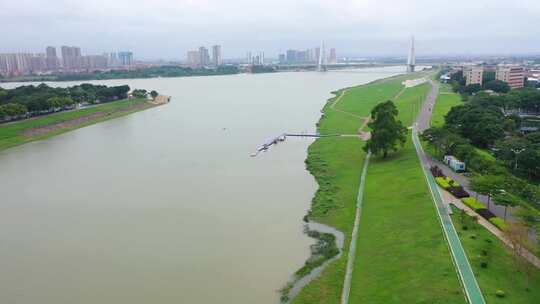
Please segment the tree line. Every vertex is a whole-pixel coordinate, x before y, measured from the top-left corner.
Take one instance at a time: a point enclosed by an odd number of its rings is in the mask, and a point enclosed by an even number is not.
[[[127,98],[130,87],[126,85],[109,87],[102,85],[83,84],[65,88],[57,88],[51,87],[45,84],[22,86],[12,89],[4,89],[0,88],[0,121],[6,121],[70,109],[74,108],[77,103],[90,104],[108,102]]]

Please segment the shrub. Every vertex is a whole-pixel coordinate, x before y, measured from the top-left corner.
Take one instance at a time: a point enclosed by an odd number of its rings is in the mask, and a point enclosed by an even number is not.
[[[459,187],[450,187],[448,190],[454,197],[459,198],[463,198],[468,197],[470,196],[468,192],[464,190],[462,186],[457,186]]]
[[[444,189],[448,189],[450,188],[450,184],[449,183],[445,177],[436,177],[435,179],[438,185]]]
[[[480,265],[481,267],[482,268],[487,268],[488,264],[488,263],[484,261],[483,262],[482,261]]]
[[[432,173],[433,176],[436,177],[445,177],[445,176],[442,171],[438,166],[432,166],[430,169]]]
[[[480,202],[474,198],[470,197],[466,197],[461,199],[463,203],[471,208],[476,211],[477,211],[480,209],[485,209],[485,206]]]
[[[501,230],[505,230],[507,227],[507,226],[504,220],[498,217],[493,217],[489,219],[489,223],[490,222],[494,225]]]
[[[505,292],[502,290],[497,290],[496,292],[496,296],[500,298],[504,298],[505,296]]]
[[[442,187],[443,189],[448,190],[452,188],[453,187],[461,187],[459,183],[456,182],[449,177],[440,176],[435,178],[438,185]]]
[[[487,209],[479,209],[475,211],[479,214],[479,215],[488,220],[496,216],[493,213]]]

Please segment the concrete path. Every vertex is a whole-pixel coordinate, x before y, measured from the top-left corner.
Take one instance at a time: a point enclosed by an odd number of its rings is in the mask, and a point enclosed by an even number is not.
[[[439,89],[437,84],[430,80],[432,87],[424,103],[412,132],[412,138],[416,151],[421,163],[422,170],[431,193],[440,222],[442,228],[450,250],[455,267],[457,271],[468,302],[471,304],[484,304],[486,303],[469,262],[466,254],[462,246],[458,235],[454,227],[447,208],[444,203],[434,178],[429,171],[430,166],[427,157],[422,148],[418,135],[418,130],[422,131],[429,128],[433,106],[434,106]]]
[[[347,264],[341,298],[341,304],[348,304],[350,292],[351,285],[352,275],[356,253],[356,246],[358,230],[362,207],[363,201],[363,196],[365,184],[365,180],[367,173],[368,166],[371,153],[368,153],[364,161],[364,164],[361,176],[359,189],[357,198],[357,202],[355,215],[355,219],[352,233],[351,238],[351,242],[349,247]]]

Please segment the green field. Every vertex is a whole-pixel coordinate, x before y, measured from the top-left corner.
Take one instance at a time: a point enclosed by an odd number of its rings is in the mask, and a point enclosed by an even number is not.
[[[454,106],[459,105],[463,103],[460,95],[452,92],[450,86],[446,84],[441,84],[440,89],[440,93],[437,98],[434,108],[431,122],[432,126],[441,127],[445,123],[444,117],[450,110]]]
[[[512,257],[507,248],[501,241],[482,226],[478,224],[470,217],[465,214],[464,223],[469,229],[464,230],[458,210],[454,208],[454,213],[452,219],[457,230],[464,248],[470,260],[471,265],[476,275],[477,280],[482,290],[487,303],[510,303],[515,304],[538,303],[540,298],[540,270],[536,269],[535,273],[530,281],[530,290],[525,290],[525,278],[524,274],[517,271],[514,266]],[[499,289],[505,292],[505,298],[499,298],[494,294]],[[487,268],[480,267],[483,261],[487,262]],[[488,255],[483,254],[484,249]]]
[[[368,170],[365,192],[363,213],[360,223],[356,258],[354,267],[350,303],[464,303],[465,301],[434,207],[415,151],[409,139],[404,150],[396,154],[390,159],[373,158]]]
[[[373,278],[376,270],[376,279],[369,284],[362,284],[357,276],[365,273],[353,272],[351,299],[356,299],[359,294],[365,294],[364,303],[399,303],[415,297],[433,303],[428,301],[445,299],[445,303],[463,303],[464,299],[443,238],[441,229],[414,151],[408,144],[407,149],[394,158],[382,161],[375,158],[373,165],[369,165],[366,189],[369,200],[360,222],[359,245],[356,263],[370,264],[371,274],[365,278]],[[313,201],[310,218],[335,227],[346,234],[346,247],[341,258],[328,266],[321,276],[308,285],[292,302],[297,303],[339,303],[343,282],[361,171],[365,154],[362,150],[364,143],[355,138],[323,138],[316,141],[309,147],[307,164],[309,169],[316,178],[320,187]],[[372,106],[391,98],[403,90],[401,83],[406,78],[418,77],[418,74],[392,78],[349,89],[332,110],[331,104],[336,100],[331,100],[324,109],[325,116],[320,122],[319,129],[322,134],[339,133],[356,133],[361,124],[361,117],[369,116]],[[405,90],[395,102],[400,110],[400,119],[409,126],[430,86],[426,84]],[[385,191],[389,180],[393,184],[392,190],[405,183],[407,189],[399,191]],[[386,194],[385,202],[374,202],[381,193]],[[369,242],[379,244],[368,250],[362,251]],[[377,229],[366,228],[362,221],[374,224]],[[387,170],[391,167],[403,172],[403,176]],[[391,253],[398,260],[379,258]],[[379,293],[381,301],[369,298]],[[394,241],[391,252],[384,248]],[[416,271],[414,280],[409,280],[412,271]],[[411,200],[423,208],[413,208]],[[418,286],[425,286],[420,290],[413,290]],[[430,263],[430,267],[424,267],[424,263]],[[397,276],[400,271],[406,275]],[[354,116],[339,111],[346,111]]]
[[[122,116],[145,109],[152,106],[143,99],[132,99],[128,100],[122,100],[99,105],[94,107],[73,111],[62,112],[41,117],[0,125],[0,151],[12,147],[33,141],[43,139],[63,133],[99,122]],[[72,120],[95,113],[106,113],[104,116],[86,121],[77,125],[59,129],[48,133],[30,137],[22,134],[26,131],[44,126],[48,126]],[[131,107],[141,105],[146,103],[148,107],[138,107],[131,109]]]

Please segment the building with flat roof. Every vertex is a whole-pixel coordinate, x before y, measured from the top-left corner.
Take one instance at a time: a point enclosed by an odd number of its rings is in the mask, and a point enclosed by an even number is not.
[[[48,70],[53,71],[58,69],[58,60],[56,52],[56,47],[49,46],[47,47],[46,48],[46,65]]]
[[[199,57],[200,55],[199,63],[201,66],[205,66],[209,65],[210,61],[210,57],[209,54],[208,49],[203,46],[202,46],[200,47],[199,48]]]
[[[463,76],[465,77],[466,81],[466,85],[468,85],[477,84],[482,85],[483,73],[483,67],[481,66],[472,66],[470,67],[464,67],[463,72]]]
[[[129,66],[133,65],[134,62],[133,57],[133,53],[130,51],[124,51],[122,52],[118,52],[118,57],[120,65],[125,66]]]
[[[81,49],[78,47],[61,46],[62,60],[62,67],[67,70],[79,69],[81,66]]]
[[[515,89],[524,87],[524,83],[525,73],[523,67],[519,66],[499,65],[496,71],[496,79],[503,81],[507,83],[511,89]]]
[[[218,66],[222,65],[222,51],[221,45],[214,45],[212,48],[212,62],[214,66]]]

